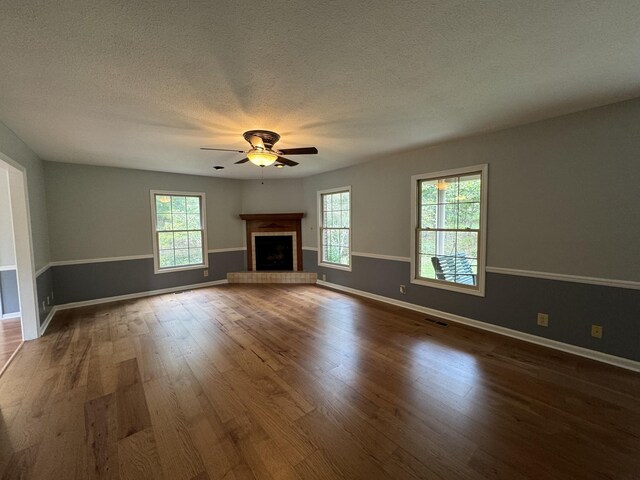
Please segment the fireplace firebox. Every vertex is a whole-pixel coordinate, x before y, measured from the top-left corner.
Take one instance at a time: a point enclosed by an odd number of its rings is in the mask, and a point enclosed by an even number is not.
[[[279,235],[275,236],[255,236],[255,245],[256,267],[257,271],[265,270],[272,271],[276,270],[285,271],[293,271],[293,237],[290,235]]]

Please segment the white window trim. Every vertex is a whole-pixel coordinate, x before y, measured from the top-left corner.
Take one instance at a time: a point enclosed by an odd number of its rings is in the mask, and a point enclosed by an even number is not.
[[[412,207],[411,234],[411,283],[431,287],[485,297],[486,252],[488,189],[488,163],[478,165],[425,174],[413,175],[411,179],[411,203]],[[420,180],[463,175],[473,173],[481,173],[480,230],[478,250],[478,263],[477,270],[478,282],[477,286],[465,286],[437,279],[426,279],[418,278],[417,273],[418,264],[416,256],[417,244],[417,211],[418,207],[417,186]]]
[[[351,185],[318,191],[317,194],[318,236],[318,266],[336,269],[346,271],[352,271],[352,204]],[[323,254],[322,241],[323,217],[322,212],[322,195],[335,193],[339,193],[342,192],[349,192],[349,265],[334,264],[322,261],[322,252]]]
[[[187,192],[160,190],[150,190],[151,216],[151,220],[153,243],[154,269],[154,274],[168,273],[180,271],[199,269],[205,269],[209,267],[208,260],[207,231],[206,200],[206,196],[204,192]],[[159,253],[157,237],[156,224],[157,218],[156,214],[155,195],[196,196],[201,197],[201,222],[203,229],[203,264],[193,265],[159,269]]]

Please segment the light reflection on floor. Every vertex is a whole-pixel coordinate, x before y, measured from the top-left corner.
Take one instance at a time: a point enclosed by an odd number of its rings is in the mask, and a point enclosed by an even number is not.
[[[410,348],[410,360],[407,364],[410,376],[414,379],[416,388],[415,394],[419,395],[427,401],[432,400],[443,403],[463,414],[473,412],[477,406],[474,401],[477,391],[480,386],[482,375],[476,356],[446,345],[440,344],[437,340],[430,337],[416,337]],[[436,385],[438,388],[429,388]],[[446,363],[441,360],[446,358]]]

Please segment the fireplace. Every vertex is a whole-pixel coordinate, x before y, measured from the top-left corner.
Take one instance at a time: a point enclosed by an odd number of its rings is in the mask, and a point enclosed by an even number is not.
[[[293,271],[293,235],[259,235],[254,237],[255,247],[255,270],[259,271],[268,270]]]
[[[301,213],[285,213],[283,214],[240,214],[241,218],[246,221],[247,244],[247,267],[249,271],[302,271],[301,219],[305,215]]]

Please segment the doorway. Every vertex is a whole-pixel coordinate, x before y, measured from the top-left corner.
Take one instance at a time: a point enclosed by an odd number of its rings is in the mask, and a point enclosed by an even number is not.
[[[34,267],[31,238],[27,191],[26,174],[23,168],[0,153],[0,372],[2,372],[24,341],[39,337]]]

